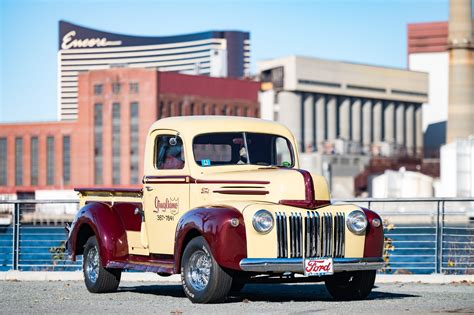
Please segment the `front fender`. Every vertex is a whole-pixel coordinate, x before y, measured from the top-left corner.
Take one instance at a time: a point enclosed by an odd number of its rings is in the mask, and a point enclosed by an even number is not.
[[[101,260],[103,266],[107,266],[110,261],[118,260],[122,260],[126,258],[128,254],[128,244],[125,229],[118,215],[108,204],[97,202],[92,202],[87,204],[79,210],[69,235],[67,243],[68,252],[74,259],[79,250],[78,246],[85,245],[77,243],[80,239],[82,244],[81,234],[88,230],[92,230],[98,240]]]
[[[382,222],[381,218],[378,214],[371,210],[365,208],[361,208],[364,212],[366,216],[368,221],[368,225],[366,233],[364,249],[364,257],[383,257],[384,238],[383,223],[378,227],[373,227],[372,221],[377,218]]]
[[[232,207],[220,206],[212,206],[214,207],[198,208],[189,211],[181,217],[178,223],[175,238],[175,273],[179,273],[181,262],[181,258],[185,245],[190,239],[189,237],[197,233],[203,236],[209,244],[213,256],[219,265],[230,269],[241,270],[239,264],[240,260],[247,257],[246,235],[244,219],[240,211]],[[230,222],[233,218],[237,218],[240,224],[236,227],[232,226]]]

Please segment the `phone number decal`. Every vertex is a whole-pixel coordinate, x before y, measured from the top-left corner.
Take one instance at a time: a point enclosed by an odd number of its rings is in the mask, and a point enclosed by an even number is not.
[[[174,216],[172,215],[157,215],[157,220],[160,221],[174,221]]]

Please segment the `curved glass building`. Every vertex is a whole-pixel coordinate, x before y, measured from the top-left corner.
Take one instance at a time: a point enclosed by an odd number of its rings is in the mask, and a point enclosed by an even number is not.
[[[58,69],[58,80],[59,116],[60,120],[76,120],[78,116],[78,74],[85,71],[118,67],[143,68],[155,69],[161,71],[171,71],[189,74],[196,74],[217,77],[232,77],[237,78],[247,76],[250,65],[250,45],[248,32],[234,31],[210,31],[183,35],[154,37],[125,35],[105,32],[84,27],[60,20],[59,25]]]

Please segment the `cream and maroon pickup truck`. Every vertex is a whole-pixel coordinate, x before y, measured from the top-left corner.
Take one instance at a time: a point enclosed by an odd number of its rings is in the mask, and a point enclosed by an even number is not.
[[[258,119],[214,116],[194,116],[162,119],[154,123],[149,130],[145,151],[143,189],[111,189],[79,188],[81,207],[69,229],[67,248],[72,260],[83,254],[83,269],[86,287],[91,293],[110,292],[116,290],[119,284],[122,270],[138,270],[157,273],[161,275],[181,274],[182,284],[185,293],[192,302],[205,303],[223,301],[230,291],[239,291],[246,283],[260,281],[291,282],[324,281],[329,292],[335,299],[362,299],[368,296],[373,287],[377,269],[383,267],[383,228],[380,217],[373,211],[349,204],[331,204],[327,183],[324,178],[300,169],[295,139],[287,128],[277,123]]]

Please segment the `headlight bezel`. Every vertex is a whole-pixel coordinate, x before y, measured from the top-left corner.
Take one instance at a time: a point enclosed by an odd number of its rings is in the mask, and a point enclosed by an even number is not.
[[[267,234],[271,232],[272,231],[275,224],[275,220],[271,212],[265,209],[260,209],[254,213],[252,220],[252,224],[256,232],[260,233],[261,234]],[[270,227],[266,229],[262,228],[262,227],[257,220],[263,216],[267,216],[267,218],[271,218],[271,223]]]
[[[353,233],[357,235],[362,235],[367,231],[368,225],[368,220],[365,214],[362,210],[352,210],[347,216],[346,221],[346,225],[349,230]],[[356,224],[360,222],[363,222],[364,227],[360,228],[356,228]]]

